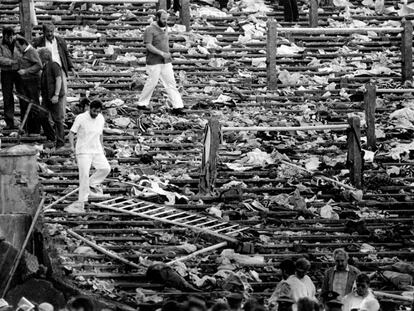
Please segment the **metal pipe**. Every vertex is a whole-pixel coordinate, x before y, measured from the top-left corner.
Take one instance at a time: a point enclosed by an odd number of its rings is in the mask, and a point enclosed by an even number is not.
[[[156,0],[35,0],[35,2],[45,2],[66,3],[91,3],[116,4],[121,4],[126,3],[137,4],[154,3],[158,3],[158,1]]]
[[[362,33],[366,33],[370,31],[372,32],[393,33],[401,33],[404,29],[401,27],[389,27],[385,28],[375,27],[353,28],[303,28],[305,27],[297,28],[288,28],[280,27],[277,29],[279,33],[285,33],[306,34],[310,34],[308,35],[315,34],[349,34]]]
[[[305,126],[301,126],[279,127],[262,127],[258,126],[246,127],[223,127],[222,126],[221,131],[272,131],[298,131],[321,130],[345,130],[349,128],[349,124],[340,124],[336,125],[327,125]]]

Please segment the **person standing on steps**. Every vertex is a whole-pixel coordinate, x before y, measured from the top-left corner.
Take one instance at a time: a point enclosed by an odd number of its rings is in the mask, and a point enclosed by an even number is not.
[[[159,80],[163,83],[173,108],[171,113],[178,114],[183,114],[183,102],[180,94],[177,88],[172,65],[172,59],[169,50],[168,25],[167,27],[168,13],[164,10],[160,10],[155,13],[156,20],[149,26],[145,29],[144,36],[144,42],[146,46],[147,53],[146,60],[146,68],[148,77],[141,94],[137,105],[139,109],[150,110],[150,100],[154,90],[157,85]]]
[[[90,109],[78,115],[73,124],[69,134],[69,139],[72,151],[75,154],[79,172],[79,194],[78,201],[73,203],[64,209],[67,212],[84,212],[84,204],[88,201],[88,197],[104,197],[101,184],[109,174],[111,169],[105,155],[103,140],[103,132],[105,120],[101,113],[103,105],[100,100],[93,100],[90,104]],[[95,172],[90,178],[89,175],[91,166],[95,167]],[[75,134],[76,136],[76,149],[75,146]]]
[[[59,64],[53,61],[51,53],[47,48],[41,48],[38,52],[43,64],[41,79],[41,84],[42,104],[49,112],[54,123],[54,130],[50,125],[48,119],[47,122],[48,126],[44,130],[47,136],[53,137],[53,142],[57,149],[64,147],[65,143],[63,116],[63,107],[60,98],[65,95],[62,89],[62,72]]]
[[[291,292],[291,296],[296,304],[299,299],[305,297],[316,301],[316,289],[313,282],[309,276],[307,275],[311,267],[311,263],[307,259],[303,258],[299,258],[295,264],[295,274],[288,277],[286,281],[290,286]]]
[[[297,0],[281,0],[282,5],[283,3],[284,11],[284,21],[287,22],[298,22],[299,20],[299,14],[298,9]]]
[[[370,284],[370,278],[365,274],[362,273],[357,276],[356,281],[356,287],[353,291],[346,295],[343,299],[343,311],[363,310],[366,311],[378,311],[380,307],[378,302],[369,286]]]
[[[50,50],[52,57],[52,61],[57,63],[61,67],[62,85],[62,93],[63,95],[59,97],[59,103],[63,108],[63,118],[65,117],[66,111],[67,78],[70,71],[77,77],[77,74],[73,65],[70,54],[68,50],[67,45],[64,39],[54,34],[55,26],[51,23],[46,23],[42,25],[43,29],[43,36],[33,39],[33,46],[36,48],[44,47]]]
[[[334,250],[333,257],[335,262],[335,266],[328,269],[325,273],[324,279],[322,285],[322,293],[333,291],[339,293],[339,299],[341,299],[351,292],[355,283],[357,277],[361,272],[357,268],[353,266],[348,264],[349,256],[347,252],[343,249],[339,248]]]
[[[40,106],[39,98],[40,84],[40,72],[42,67],[42,63],[37,51],[32,47],[24,37],[17,35],[16,38],[16,46],[22,55],[19,59],[19,68],[18,72],[21,83],[21,90],[22,94],[34,102],[38,106]],[[25,126],[25,129],[29,135],[38,136],[40,135],[41,124],[38,119],[42,117],[41,113],[37,108],[32,107],[27,119]],[[29,103],[23,100],[20,100],[21,114],[21,119],[23,119],[29,104]]]
[[[21,56],[19,51],[15,45],[15,33],[13,27],[4,27],[2,33],[2,41],[0,45],[0,60],[1,80],[4,108],[4,119],[6,123],[6,129],[15,129],[14,120],[14,114],[15,110],[14,103],[13,88],[16,88],[16,91],[20,92],[20,78],[18,72],[18,60]]]

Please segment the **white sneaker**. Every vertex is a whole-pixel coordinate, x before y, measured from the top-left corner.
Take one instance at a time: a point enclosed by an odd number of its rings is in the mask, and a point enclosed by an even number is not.
[[[110,195],[109,194],[105,194],[104,195],[101,184],[96,186],[90,187],[89,193],[89,197],[94,198],[110,197]]]
[[[76,201],[69,205],[65,208],[64,209],[65,212],[70,213],[85,213],[84,202]]]

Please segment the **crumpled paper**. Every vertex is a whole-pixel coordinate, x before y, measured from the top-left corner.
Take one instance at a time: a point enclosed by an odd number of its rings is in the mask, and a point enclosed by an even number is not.
[[[284,70],[279,73],[278,78],[282,83],[284,85],[297,85],[299,82],[301,75],[299,72],[296,72],[290,73],[286,70]]]
[[[412,150],[414,150],[414,142],[407,144],[398,144],[388,152],[388,155],[392,157],[392,159],[397,160],[401,160],[401,155],[406,154],[407,154]]]
[[[397,128],[410,129],[414,129],[414,109],[413,109],[406,107],[405,108],[399,109],[391,113],[389,116],[390,119],[393,119],[393,123],[395,124]]]

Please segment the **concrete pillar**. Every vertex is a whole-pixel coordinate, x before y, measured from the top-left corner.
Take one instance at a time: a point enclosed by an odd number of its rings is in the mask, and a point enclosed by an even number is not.
[[[40,201],[39,183],[37,169],[36,150],[32,147],[25,145],[19,145],[0,151],[0,237],[2,236],[17,249],[20,249],[29,227],[32,218]]]

